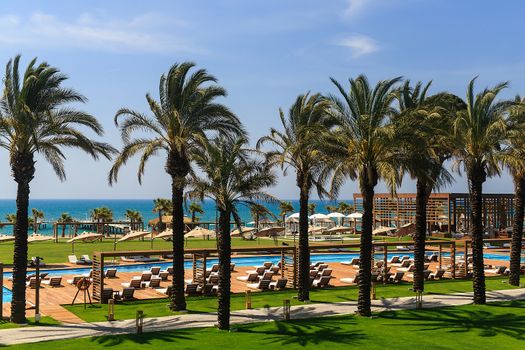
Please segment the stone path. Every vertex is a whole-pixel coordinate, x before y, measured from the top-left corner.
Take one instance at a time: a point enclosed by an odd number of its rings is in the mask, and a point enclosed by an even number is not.
[[[124,320],[122,321],[75,324],[68,324],[55,326],[35,327],[25,327],[12,329],[0,330],[0,345],[7,345],[94,336],[135,333],[135,320]],[[201,327],[214,327],[216,320],[216,314],[212,313],[191,314],[144,319],[144,331],[149,332]],[[309,304],[291,307],[291,318],[296,319],[353,314],[357,309],[356,302]],[[235,324],[282,320],[282,307],[235,311],[231,314],[231,323]],[[459,293],[446,295],[424,295],[423,300],[423,307],[427,308],[436,307],[465,305],[472,303],[472,293]],[[373,311],[408,309],[415,309],[415,297],[404,297],[402,298],[392,298],[373,301]],[[487,302],[516,300],[525,299],[525,289],[513,289],[487,292]]]

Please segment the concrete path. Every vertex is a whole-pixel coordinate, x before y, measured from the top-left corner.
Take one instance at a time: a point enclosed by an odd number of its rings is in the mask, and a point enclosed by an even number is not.
[[[126,320],[122,321],[74,324],[40,327],[25,327],[12,329],[0,330],[0,345],[7,345],[94,336],[122,334],[135,332],[135,320]],[[216,314],[212,313],[191,314],[144,319],[144,331],[149,332],[201,327],[213,327],[216,322]],[[357,310],[357,302],[343,302],[337,303],[308,304],[299,306],[292,306],[291,311],[292,319],[310,318],[352,314]],[[235,311],[231,314],[231,323],[235,324],[282,320],[282,307]],[[423,300],[423,308],[464,305],[472,303],[472,292],[446,295],[424,295]],[[373,301],[373,312],[388,310],[411,309],[415,308],[415,297],[404,297],[378,300]],[[487,292],[487,302],[516,300],[525,299],[525,289],[513,289]]]

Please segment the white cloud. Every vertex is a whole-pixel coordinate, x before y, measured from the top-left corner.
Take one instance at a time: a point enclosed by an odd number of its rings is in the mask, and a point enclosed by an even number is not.
[[[343,13],[344,17],[349,18],[354,18],[360,15],[367,10],[368,7],[373,4],[376,0],[348,0],[347,5]]]
[[[342,39],[336,44],[350,49],[352,57],[356,58],[362,56],[370,54],[376,52],[380,50],[378,43],[373,38],[363,35],[352,35]]]
[[[134,52],[161,52],[165,53],[182,52],[192,52],[201,51],[187,43],[183,33],[186,23],[169,20],[164,16],[156,14],[147,14],[124,20],[119,20],[98,14],[84,13],[76,18],[68,19],[62,19],[55,16],[43,13],[34,13],[26,17],[11,15],[0,16],[0,44],[22,46],[31,46],[61,48],[77,48],[91,51]],[[166,35],[166,28],[169,24],[170,35]]]

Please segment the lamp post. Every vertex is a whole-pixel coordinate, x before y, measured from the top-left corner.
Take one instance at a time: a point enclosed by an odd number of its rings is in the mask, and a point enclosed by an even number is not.
[[[40,319],[39,306],[39,301],[40,295],[39,291],[40,287],[40,261],[44,259],[38,256],[35,258],[36,272],[36,280],[35,301],[35,323],[39,323]]]

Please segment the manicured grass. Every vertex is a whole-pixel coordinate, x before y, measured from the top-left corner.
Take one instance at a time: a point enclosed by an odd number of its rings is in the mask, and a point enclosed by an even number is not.
[[[174,315],[168,308],[169,301],[165,299],[158,299],[120,303],[115,305],[115,319],[130,319],[135,317],[137,310],[143,310],[147,317],[156,317]],[[312,303],[339,302],[357,300],[357,286],[349,286],[316,290],[312,290],[310,298]],[[295,297],[298,293],[292,289],[282,291],[252,293],[252,308],[259,308],[282,305],[284,299],[290,299],[292,305],[302,304]],[[468,280],[444,280],[427,282],[425,286],[425,293],[446,294],[472,291],[472,282]],[[90,322],[105,321],[108,312],[107,305],[97,305],[88,306],[85,311],[83,305],[65,305],[63,306],[85,321]],[[388,298],[410,296],[415,295],[410,289],[412,284],[406,283],[392,285],[377,285],[377,298]],[[187,297],[187,308],[189,312],[215,312],[217,308],[217,301],[215,297]],[[487,279],[487,290],[497,290],[514,288],[507,283],[507,278],[497,277]],[[245,294],[233,294],[231,301],[232,310],[240,310],[245,308]]]
[[[234,326],[233,332],[226,332],[211,328],[189,329],[167,332],[146,333],[139,335],[116,335],[13,346],[13,349],[41,349],[58,348],[62,350],[77,349],[92,349],[105,347],[117,350],[122,349],[166,349],[170,348],[183,349],[275,349],[279,348],[294,349],[347,349],[352,347],[362,349],[394,349],[398,350],[428,348],[437,350],[474,348],[478,350],[487,349],[522,349],[525,339],[523,331],[525,327],[525,301],[498,303],[481,306],[473,305],[433,309],[384,312],[378,314],[373,318],[363,318],[352,316],[331,317],[283,322],[269,322]]]
[[[41,317],[39,324],[34,323],[34,318],[30,318],[29,317],[27,326],[36,326],[38,325],[43,326],[56,325],[60,323],[51,317],[44,316],[46,317]],[[6,321],[1,320],[3,321],[0,321],[0,329],[6,329],[22,327],[22,326]]]

